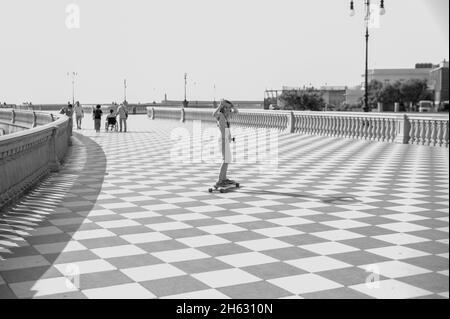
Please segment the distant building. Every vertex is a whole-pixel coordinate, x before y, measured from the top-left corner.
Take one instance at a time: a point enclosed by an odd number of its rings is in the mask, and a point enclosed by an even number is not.
[[[440,104],[446,101],[449,102],[449,62],[444,61],[430,71],[430,84],[431,88],[434,92],[434,96],[435,104]]]
[[[355,86],[353,87],[347,87],[345,94],[345,103],[349,105],[353,105],[360,104],[362,99],[364,95],[364,91],[361,86]]]
[[[346,91],[347,87],[345,86],[322,86],[320,89],[321,94],[322,92],[322,97],[324,101],[327,106],[332,106],[337,107],[341,105],[346,101]]]
[[[397,81],[401,81],[401,82],[413,79],[426,80],[430,86],[430,72],[438,66],[431,63],[419,63],[415,65],[415,68],[391,69],[374,69],[368,70],[368,79],[369,83],[373,80],[379,81],[384,84],[393,83]],[[363,73],[362,77],[364,83],[365,76]]]

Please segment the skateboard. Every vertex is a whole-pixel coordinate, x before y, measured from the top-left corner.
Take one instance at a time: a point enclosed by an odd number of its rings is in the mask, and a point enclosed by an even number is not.
[[[237,188],[241,187],[239,183],[233,183],[225,186],[218,186],[214,185],[211,189],[210,187],[208,191],[211,193],[218,190],[221,193],[223,193],[230,189]]]

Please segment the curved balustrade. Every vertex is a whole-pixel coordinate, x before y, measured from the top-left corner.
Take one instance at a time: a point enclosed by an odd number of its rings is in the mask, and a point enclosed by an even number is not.
[[[281,111],[253,110],[244,109],[231,117],[230,122],[238,126],[253,127],[263,127],[286,130],[292,133],[319,135],[334,137],[358,139],[372,141],[433,146],[448,147],[449,143],[449,121],[448,116],[442,115],[431,117],[424,117],[414,114],[383,113],[339,112]],[[147,113],[150,118],[176,119],[182,121],[189,120],[216,121],[212,116],[213,109],[185,108],[171,108],[147,107]]]
[[[72,128],[69,125],[69,119],[66,117],[57,118],[49,114],[29,111],[12,110],[0,110],[0,121],[10,123],[10,126],[21,126],[28,129],[13,133],[4,135],[0,137],[0,208],[16,198],[50,171],[58,171],[60,162],[64,157],[67,151]]]

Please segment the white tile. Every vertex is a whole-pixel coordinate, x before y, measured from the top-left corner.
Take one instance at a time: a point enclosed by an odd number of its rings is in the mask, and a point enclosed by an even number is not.
[[[59,234],[63,232],[57,227],[53,226],[48,226],[46,227],[39,227],[34,229],[31,233],[32,236],[41,236],[46,235]]]
[[[98,205],[101,206],[105,208],[106,209],[113,209],[126,208],[130,208],[137,207],[137,205],[127,202],[120,202],[118,203],[114,203],[102,204]]]
[[[428,253],[410,248],[402,246],[391,246],[387,247],[383,247],[379,248],[368,249],[365,251],[372,253],[385,257],[396,260],[400,260],[405,259],[426,256],[431,254],[428,254]]]
[[[74,218],[69,218],[51,219],[50,222],[54,225],[58,226],[71,225],[77,225],[87,223],[92,223],[92,222],[88,220],[85,223],[86,218],[82,217],[76,217]]]
[[[223,221],[223,222],[232,224],[249,222],[258,221],[260,221],[260,219],[253,216],[247,215],[231,215],[233,216],[220,217],[216,219],[220,220]]]
[[[93,210],[89,212],[88,217],[101,216],[111,215],[115,215],[116,213],[110,210],[106,209],[96,209],[98,210]]]
[[[108,271],[116,269],[116,268],[106,261],[101,259],[95,260],[79,261],[71,263],[57,264],[54,265],[62,275],[69,275],[74,273],[80,274],[84,274],[96,272]]]
[[[328,255],[344,253],[356,251],[360,250],[354,247],[337,242],[323,242],[325,243],[321,243],[304,245],[299,246],[300,248],[308,250],[321,255]]]
[[[315,274],[302,274],[304,275],[299,275],[279,278],[275,279],[267,280],[268,282],[273,284],[294,294],[302,294],[320,291],[335,289],[343,286],[335,282],[322,277]]]
[[[204,219],[209,218],[208,216],[197,213],[184,213],[186,214],[182,214],[170,215],[169,217],[177,221],[186,221]]]
[[[236,243],[251,250],[256,251],[261,251],[275,249],[289,247],[293,246],[289,244],[279,240],[272,238],[267,238],[265,239],[261,239],[245,241],[237,242]]]
[[[188,207],[186,208],[187,210],[198,213],[204,213],[220,211],[225,210],[224,208],[218,206],[210,205],[204,205],[206,206]]]
[[[40,252],[38,253],[45,254],[51,254],[63,252],[70,252],[75,251],[86,250],[87,248],[83,245],[80,243],[76,241],[71,241],[69,242],[62,242],[46,244],[35,245],[34,248]]]
[[[236,232],[242,231],[246,231],[246,229],[235,225],[229,224],[223,224],[219,225],[216,225],[197,227],[201,230],[211,234],[218,234]]]
[[[405,205],[404,206],[386,207],[386,209],[387,209],[403,213],[413,213],[426,211],[428,209],[413,206],[409,206]]]
[[[72,237],[75,240],[82,240],[89,239],[102,238],[116,236],[116,235],[108,230],[104,229],[97,229],[93,230],[84,230],[75,232]]]
[[[37,297],[56,294],[76,291],[78,290],[73,284],[70,280],[64,277],[55,277],[57,278],[41,279],[37,281],[14,283],[8,285],[18,298],[26,298]]]
[[[124,235],[120,236],[120,237],[133,244],[147,243],[150,242],[162,241],[171,239],[171,238],[159,232],[148,232],[146,233],[132,234],[128,235]]]
[[[171,204],[156,204],[158,205],[153,205],[141,206],[144,208],[153,211],[159,211],[173,209],[178,208],[178,206]]]
[[[194,260],[198,259],[209,258],[210,256],[204,253],[193,248],[185,248],[187,249],[172,250],[152,253],[154,256],[168,263],[184,261],[189,260]]]
[[[256,252],[248,252],[250,253],[245,253],[229,255],[217,257],[216,258],[226,263],[238,268],[243,267],[254,265],[258,265],[263,264],[277,262],[278,260],[263,254]]]
[[[387,242],[396,245],[404,245],[422,242],[430,241],[429,239],[416,236],[404,233],[396,233],[394,234],[390,234],[375,236],[373,236],[373,238]]]
[[[193,227],[189,225],[182,222],[167,222],[165,223],[149,224],[145,226],[155,231],[165,231],[183,229],[189,228]]]
[[[268,222],[269,222],[283,226],[287,226],[300,225],[314,223],[314,222],[307,219],[302,218],[298,217],[284,217],[286,218],[269,219]]]
[[[231,298],[227,296],[215,289],[206,289],[208,290],[204,290],[191,292],[180,294],[161,297],[161,299],[229,299]]]
[[[303,209],[299,208],[297,209],[283,210],[278,212],[285,214],[286,215],[297,217],[308,216],[309,216],[321,214],[321,212],[316,211],[309,209]]]
[[[103,228],[109,229],[125,227],[137,226],[142,225],[137,222],[133,220],[127,219],[123,219],[121,220],[116,220],[100,222],[97,222],[97,224]]]
[[[91,251],[97,255],[102,258],[108,258],[119,257],[137,255],[142,254],[146,254],[146,252],[138,247],[133,245],[121,245],[119,246],[109,247],[92,249]]]
[[[430,229],[427,227],[425,227],[418,225],[410,223],[402,222],[398,222],[400,223],[394,223],[377,225],[380,227],[397,232],[411,232],[425,230]]]
[[[338,241],[342,240],[360,238],[365,236],[355,233],[345,230],[332,230],[330,231],[326,231],[313,233],[313,235],[322,238],[332,241]]]
[[[397,278],[417,275],[432,272],[426,269],[409,264],[404,262],[398,261],[388,261],[384,262],[359,266],[361,268],[369,272],[374,272],[375,269],[376,273],[385,277],[392,278],[392,279]]]
[[[246,202],[247,205],[251,205],[257,207],[267,207],[281,205],[283,204],[280,202],[269,200],[257,200],[259,201],[254,201]]]
[[[384,217],[390,219],[402,222],[405,222],[414,221],[427,219],[428,218],[419,215],[415,215],[410,213],[402,213],[400,214],[388,214],[384,215]]]
[[[140,282],[152,280],[172,277],[184,275],[185,273],[179,269],[169,264],[157,264],[155,265],[145,266],[123,269],[121,271],[133,280],[137,282]]]
[[[161,214],[149,211],[145,211],[141,212],[137,212],[125,213],[121,214],[121,216],[131,219],[139,219],[143,218],[156,217],[161,216]]]
[[[39,255],[31,255],[33,256],[28,256],[9,258],[0,262],[0,271],[4,271],[21,269],[35,267],[43,266],[47,266],[51,264],[43,257]]]
[[[257,229],[253,230],[253,231],[268,237],[281,237],[297,235],[303,234],[303,232],[289,227],[285,227],[281,226],[282,227],[276,227]]]
[[[229,241],[223,238],[213,235],[202,235],[204,236],[188,237],[176,239],[180,242],[188,246],[193,247],[201,247],[205,246],[222,244],[229,243]]]
[[[317,256],[315,257],[304,258],[286,261],[289,264],[312,273],[330,270],[340,269],[350,267],[353,265],[348,264],[326,256]]]
[[[341,218],[350,219],[355,219],[368,217],[372,217],[373,215],[367,213],[356,211],[343,211],[345,212],[331,213],[330,214],[330,215]]]
[[[246,207],[248,208],[231,209],[232,212],[235,212],[241,214],[256,214],[263,213],[272,212],[272,210],[266,208],[260,207]]]
[[[238,269],[225,269],[227,270],[222,270],[193,274],[192,276],[213,288],[217,288],[248,283],[253,282],[260,281],[260,279],[242,270]]]
[[[431,294],[429,291],[422,289],[416,287],[393,279],[384,280],[371,284],[362,284],[350,286],[349,288],[353,289],[372,297],[382,299],[402,299],[418,297],[425,296]]]
[[[126,284],[106,287],[102,288],[89,289],[81,291],[90,299],[151,299],[157,297],[150,292],[139,284],[137,283],[130,283]]]
[[[298,203],[293,203],[289,205],[294,206],[305,209],[317,208],[324,207],[328,206],[328,204],[326,204],[316,201],[310,201],[306,202]]]
[[[321,223],[328,226],[339,229],[347,229],[370,226],[369,224],[349,219],[341,219],[343,220],[338,220],[322,222]]]

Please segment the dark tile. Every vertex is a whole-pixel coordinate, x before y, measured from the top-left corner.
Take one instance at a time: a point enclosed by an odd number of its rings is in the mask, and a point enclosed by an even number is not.
[[[234,299],[272,299],[284,297],[292,295],[291,293],[272,284],[265,281],[260,281],[251,283],[238,285],[227,287],[219,288],[218,290],[228,296]]]
[[[300,269],[282,262],[275,262],[277,263],[272,263],[243,267],[242,269],[251,274],[259,278],[266,280],[285,277],[298,275],[307,273],[305,271]]]
[[[151,292],[158,297],[180,294],[195,291],[210,289],[210,287],[198,280],[192,277],[187,275],[188,276],[180,276],[160,279],[142,282],[139,283]]]

